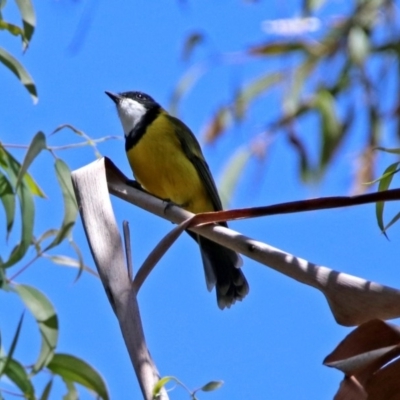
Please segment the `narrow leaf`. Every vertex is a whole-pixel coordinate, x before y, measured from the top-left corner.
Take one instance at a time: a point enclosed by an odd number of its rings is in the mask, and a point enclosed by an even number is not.
[[[79,251],[78,259],[75,259],[67,256],[61,255],[57,255],[45,256],[48,258],[53,262],[56,264],[60,265],[79,269],[78,275],[75,281],[78,279],[83,271],[89,272],[91,274],[97,277],[98,277],[98,274],[93,270],[89,267],[84,264],[82,255],[80,252],[79,248],[75,247],[73,247],[75,251]]]
[[[234,189],[237,187],[238,182],[240,178],[243,173],[244,169],[252,154],[251,150],[247,147],[240,147],[230,158],[224,167],[223,171],[221,175],[219,187],[219,191],[224,208],[229,208],[229,204],[233,196]]]
[[[25,398],[29,400],[35,400],[34,387],[26,371],[22,365],[17,360],[11,359],[7,366],[7,369],[5,370],[5,374],[10,380],[14,382],[17,387],[21,390]]]
[[[109,395],[104,381],[98,372],[91,366],[84,361],[76,357],[66,354],[58,354],[54,354],[54,357],[48,365],[48,369],[65,380],[74,382],[82,385],[88,389],[94,392],[104,400],[109,400]]]
[[[16,0],[17,5],[21,14],[23,22],[25,42],[24,47],[25,48],[27,47],[32,37],[35,28],[36,22],[36,18],[34,10],[32,5],[31,0]]]
[[[29,173],[25,174],[24,180],[28,188],[32,194],[32,195],[37,196],[43,198],[47,198],[47,197],[43,191],[35,181]]]
[[[400,162],[396,162],[387,167],[379,181],[378,192],[383,191],[388,189],[393,178],[395,171],[396,173]],[[383,234],[385,232],[385,228],[383,218],[384,207],[385,203],[383,202],[377,202],[375,207],[377,222],[379,227]]]
[[[15,285],[14,289],[34,317],[38,325],[41,336],[41,350],[38,358],[33,368],[33,373],[37,373],[51,361],[58,341],[58,319],[54,307],[46,297],[39,291],[35,288],[27,285]]]
[[[400,219],[400,212],[396,214],[385,227],[385,229],[384,227],[385,232],[395,223]]]
[[[195,48],[204,42],[204,34],[199,32],[194,32],[190,34],[185,38],[185,39],[182,52],[182,58],[184,61],[188,61]]]
[[[256,79],[245,87],[239,94],[235,100],[235,114],[238,119],[242,119],[245,115],[249,107],[251,102],[253,101],[259,96],[265,93],[271,86],[281,82],[284,77],[284,75],[280,73],[270,73]]]
[[[1,19],[0,20],[0,30],[6,30],[10,33],[15,36],[21,36],[23,39],[24,37],[24,33],[20,27],[16,25],[9,23]]]
[[[53,379],[50,379],[50,380],[46,385],[43,391],[41,397],[40,395],[40,400],[49,400],[49,398],[53,383]]]
[[[61,160],[57,158],[55,165],[56,172],[57,176],[62,192],[64,203],[64,216],[63,220],[62,225],[57,235],[50,245],[45,248],[48,250],[56,246],[64,240],[69,234],[75,222],[77,215],[78,210],[77,205],[72,186],[71,178],[71,174],[69,169],[67,165]]]
[[[221,106],[216,112],[211,121],[206,128],[203,134],[204,140],[206,143],[210,143],[220,136],[222,132],[228,128],[231,124],[233,120],[231,110],[226,106]]]
[[[161,391],[165,386],[168,382],[172,381],[176,382],[177,381],[175,377],[171,376],[166,376],[162,378],[154,385],[153,392],[153,398],[157,398],[160,395]]]
[[[32,242],[33,238],[34,215],[35,211],[33,199],[31,194],[26,185],[22,184],[17,190],[17,194],[19,201],[21,217],[22,218],[21,225],[21,238],[19,243],[13,250],[8,260],[3,264],[3,268],[7,268],[13,265],[22,259],[26,253]]]
[[[376,147],[375,150],[377,150],[385,152],[392,154],[400,155],[400,148],[388,148],[380,147]]]
[[[79,269],[76,279],[75,277],[75,282],[79,279],[83,271],[89,272],[91,274],[97,277],[99,277],[98,276],[97,272],[96,272],[86,265],[85,265],[84,261],[83,256],[79,247],[72,239],[70,243],[71,246],[74,250],[77,255],[78,259],[78,265]]]
[[[13,226],[15,215],[16,201],[16,197],[13,191],[11,184],[8,180],[6,176],[0,171],[0,199],[3,205],[6,217],[6,224],[7,238]]]
[[[63,396],[63,400],[79,400],[79,397],[78,392],[73,382],[69,380],[65,379],[63,379],[67,389],[67,393]]]
[[[46,149],[46,140],[45,136],[42,132],[38,132],[34,137],[31,142],[29,146],[26,154],[21,166],[17,180],[16,187],[17,189],[22,180],[29,167],[33,161],[43,149]]]
[[[344,131],[339,122],[336,112],[335,101],[332,95],[328,90],[322,89],[318,93],[315,99],[315,105],[321,116],[321,128],[323,136],[321,145],[319,172],[322,173],[337,150],[344,136]]]
[[[355,64],[362,65],[370,50],[370,46],[369,39],[365,31],[361,27],[357,26],[353,26],[350,31],[348,38],[348,50],[350,57]]]
[[[8,68],[18,77],[22,84],[23,84],[30,94],[34,103],[37,103],[38,100],[36,87],[31,76],[21,64],[12,55],[2,48],[0,48],[0,62],[4,64]]]
[[[202,76],[203,76],[207,69],[207,66],[203,64],[197,64],[188,70],[182,77],[177,84],[172,94],[170,102],[169,109],[170,113],[174,115],[178,115],[178,106],[180,101],[185,94],[189,92]]]
[[[10,361],[12,360],[15,349],[18,342],[19,337],[23,321],[24,314],[22,314],[20,319],[10,347],[10,349],[8,353],[6,358],[2,364],[1,362],[0,373],[0,377],[7,369],[7,367]]]
[[[301,41],[291,42],[276,41],[274,42],[251,47],[247,52],[251,55],[274,56],[282,54],[286,54],[299,51],[306,52],[308,53],[310,50],[310,46],[305,42]]]
[[[201,387],[200,391],[201,390],[205,392],[212,391],[219,389],[224,383],[223,381],[212,381]]]

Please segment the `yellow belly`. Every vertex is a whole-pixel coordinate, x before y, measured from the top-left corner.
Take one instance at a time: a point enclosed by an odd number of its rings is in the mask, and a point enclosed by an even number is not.
[[[135,146],[128,151],[128,159],[136,180],[150,193],[162,199],[171,201],[176,204],[189,211],[196,213],[214,210],[212,203],[195,167],[184,153],[177,137],[172,131],[166,130],[161,123],[159,125],[156,120],[151,127]]]

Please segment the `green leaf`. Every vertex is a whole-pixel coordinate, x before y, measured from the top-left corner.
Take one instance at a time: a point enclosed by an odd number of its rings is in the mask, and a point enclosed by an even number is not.
[[[397,173],[400,162],[395,162],[386,168],[383,175],[379,178],[379,182],[378,191],[383,191],[388,189],[395,173]],[[383,219],[383,215],[385,202],[377,202],[375,207],[377,222],[380,229],[386,236],[384,223]]]
[[[303,63],[298,66],[294,72],[293,77],[290,83],[290,88],[286,92],[283,101],[283,109],[286,115],[296,115],[299,113],[301,106],[302,92],[303,88],[307,81],[307,79],[312,73],[315,69],[317,64],[317,58],[311,57],[306,59]]]
[[[228,206],[233,196],[234,189],[235,189],[247,163],[251,157],[252,151],[247,147],[240,147],[230,158],[224,167],[223,171],[221,175],[219,187],[219,191],[222,202],[225,209],[229,208]]]
[[[79,396],[75,386],[73,382],[69,381],[70,380],[63,379],[67,389],[67,393],[63,396],[63,400],[79,400]]]
[[[62,225],[57,235],[53,241],[46,247],[46,251],[56,246],[64,240],[69,234],[74,225],[77,215],[78,209],[72,185],[71,177],[71,173],[68,167],[63,160],[57,159],[55,165],[56,173],[62,192],[64,203],[64,216],[63,220]]]
[[[153,399],[158,398],[161,393],[161,391],[165,386],[168,382],[173,381],[179,383],[179,381],[173,376],[166,376],[162,378],[154,385],[153,392]]]
[[[212,391],[219,389],[224,383],[223,381],[212,381],[203,386],[198,390],[200,390],[205,392]]]
[[[22,365],[18,361],[11,359],[7,366],[6,371],[5,369],[5,374],[10,380],[14,382],[17,387],[21,390],[25,398],[29,400],[35,400],[34,387],[26,371]]]
[[[49,229],[42,233],[39,238],[36,239],[34,243],[37,250],[37,252],[39,252],[42,246],[42,242],[47,239],[54,237],[58,234],[58,229]]]
[[[213,142],[215,140],[221,135],[224,130],[231,126],[233,120],[232,116],[232,112],[229,107],[225,106],[221,106],[216,112],[213,117],[211,121],[206,128],[202,136],[204,137],[204,141],[207,143]]]
[[[289,144],[293,147],[297,154],[299,162],[299,168],[302,180],[306,182],[314,178],[313,172],[311,165],[310,158],[308,153],[307,148],[304,143],[296,132],[294,126],[288,126],[288,132],[287,136],[289,141]]]
[[[51,361],[58,341],[58,319],[54,307],[46,297],[39,291],[35,288],[27,285],[15,285],[14,289],[18,294],[25,305],[30,311],[37,322],[41,336],[41,350],[38,358],[33,368],[33,373],[37,373]]]
[[[32,195],[37,196],[43,198],[48,198],[39,186],[34,180],[31,176],[30,174],[25,174],[24,180],[28,188],[32,194]]]
[[[185,39],[182,52],[182,58],[184,61],[188,61],[191,55],[196,47],[203,43],[205,38],[203,33],[198,32],[194,32],[190,34],[185,38]]]
[[[334,98],[329,91],[322,89],[317,94],[314,100],[316,109],[319,111],[321,117],[322,139],[320,155],[320,173],[322,173],[335,153],[343,138],[345,131],[341,125],[336,114],[335,102]]]
[[[34,217],[35,211],[33,199],[31,194],[26,185],[22,184],[17,190],[17,194],[19,201],[21,217],[21,238],[18,244],[13,250],[8,260],[3,264],[2,268],[7,268],[13,265],[22,259],[26,253],[32,242],[33,238]]]
[[[303,10],[305,11],[306,15],[308,15],[312,14],[322,6],[325,2],[325,0],[303,0]]]
[[[263,94],[273,85],[283,81],[284,75],[280,73],[270,73],[256,79],[252,83],[248,84],[242,91],[241,90],[235,100],[235,114],[238,119],[243,119],[250,105],[251,101],[255,100],[259,96]]]
[[[38,100],[36,87],[31,76],[21,64],[12,55],[2,48],[0,48],[0,62],[4,64],[8,68],[18,77],[22,84],[23,84],[30,94],[34,103],[37,103]]]
[[[362,28],[358,26],[353,26],[350,31],[348,38],[348,50],[350,58],[354,63],[358,65],[362,65],[369,53],[370,49],[370,45],[369,38],[366,33]]]
[[[53,379],[50,379],[48,383],[46,385],[43,391],[41,397],[40,395],[40,400],[48,400],[49,398],[53,383]]]
[[[88,389],[94,392],[104,400],[109,400],[109,395],[105,383],[99,373],[92,367],[84,361],[76,357],[66,354],[54,354],[53,358],[47,367],[51,371],[55,374],[60,376],[66,381],[74,382],[82,385]]]
[[[400,219],[400,212],[398,213],[397,213],[385,227],[385,232],[395,223]]]
[[[16,186],[17,189],[20,184],[29,167],[35,158],[39,155],[42,150],[46,149],[46,140],[45,136],[42,132],[38,132],[34,137],[31,142],[29,146],[26,154],[21,166],[18,176]]]
[[[0,377],[7,369],[7,367],[9,363],[12,359],[19,337],[23,321],[24,314],[22,314],[20,319],[10,347],[10,349],[7,356],[5,360],[1,360],[0,365]]]
[[[10,183],[5,175],[0,171],[0,199],[3,205],[6,217],[6,222],[7,238],[13,226],[14,221],[16,204],[16,200],[11,183]]]
[[[51,255],[46,257],[56,264],[60,265],[79,269],[77,277],[76,276],[75,281],[79,279],[83,271],[89,272],[91,274],[98,277],[97,273],[89,267],[84,264],[83,258],[81,253],[77,245],[73,242],[70,243],[78,255],[78,260],[67,256],[61,255]]]
[[[87,135],[82,131],[70,124],[63,124],[59,126],[50,134],[52,135],[59,132],[60,131],[66,129],[70,129],[72,132],[81,137],[83,137],[89,141],[90,140],[91,140],[89,136]]]
[[[19,9],[23,21],[24,33],[25,40],[24,43],[24,48],[27,47],[33,35],[36,23],[36,18],[34,10],[32,5],[31,0],[15,0]]]
[[[21,238],[19,243],[14,247],[8,260],[3,263],[2,268],[8,268],[20,260],[24,256],[32,241],[33,235],[34,211],[34,203],[30,192],[25,184],[21,184],[17,191],[17,198],[18,196],[21,215]],[[10,184],[15,187],[21,166],[19,162],[8,152],[0,144],[0,159],[3,165],[3,169],[7,171]]]
[[[7,22],[1,19],[0,20],[0,30],[6,30],[10,33],[15,36],[21,36],[22,38],[24,37],[24,33],[20,27],[13,24]]]
[[[311,46],[304,41],[277,41],[273,42],[251,47],[248,51],[250,55],[275,56],[277,55],[286,54],[299,51],[309,53],[311,50]]]
[[[204,64],[197,64],[188,70],[181,78],[177,84],[172,94],[169,106],[169,110],[172,115],[178,115],[178,107],[179,103],[182,98],[198,81],[204,74],[208,67]]]
[[[376,147],[375,150],[377,150],[385,152],[392,154],[400,155],[400,148],[388,148],[380,147]]]

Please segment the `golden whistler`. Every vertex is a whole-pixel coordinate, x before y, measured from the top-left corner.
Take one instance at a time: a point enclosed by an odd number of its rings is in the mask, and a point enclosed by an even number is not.
[[[126,92],[118,94],[107,92],[105,93],[115,102],[120,120],[122,124],[126,140],[125,147],[128,159],[135,178],[145,190],[161,199],[169,201],[193,213],[222,210],[222,206],[213,177],[203,155],[199,144],[191,130],[180,120],[170,115],[155,101],[149,96],[141,92]],[[196,240],[200,246],[208,290],[216,289],[218,306],[222,309],[229,307],[237,300],[242,300],[248,293],[249,287],[245,277],[240,269],[242,261],[239,255],[235,252],[214,242],[188,231],[188,234]],[[220,225],[227,226],[226,222]]]

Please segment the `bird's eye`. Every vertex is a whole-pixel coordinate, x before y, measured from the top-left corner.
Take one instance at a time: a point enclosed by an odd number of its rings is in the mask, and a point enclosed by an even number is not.
[[[140,93],[137,93],[136,97],[139,99],[142,99],[143,97],[144,96]]]

